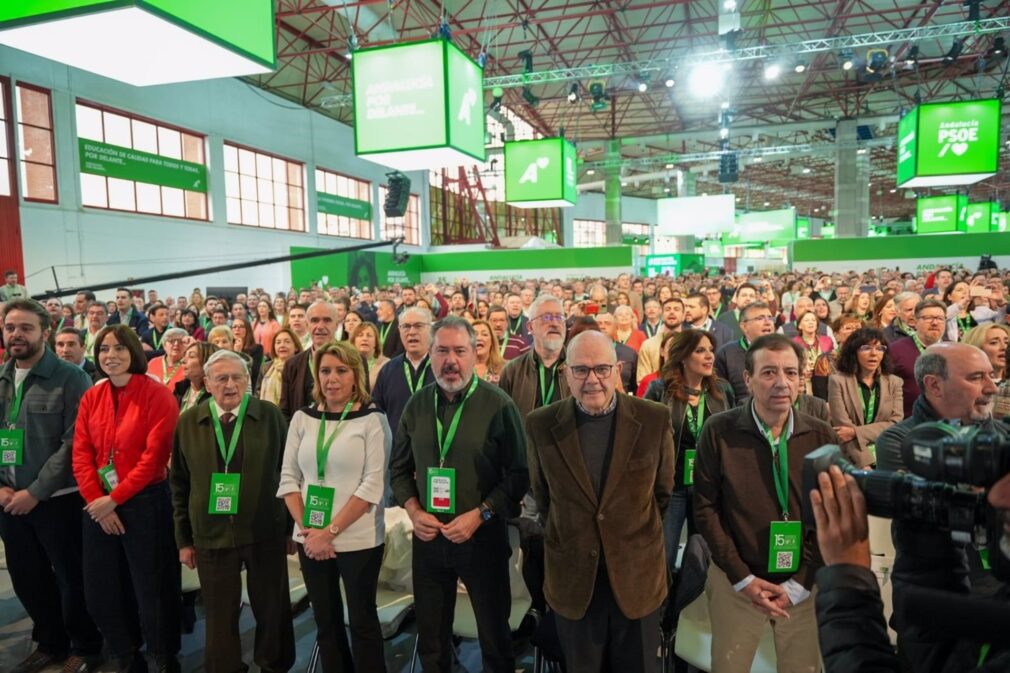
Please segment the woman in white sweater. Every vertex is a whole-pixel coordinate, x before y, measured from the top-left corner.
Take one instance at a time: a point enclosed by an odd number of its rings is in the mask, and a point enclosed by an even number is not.
[[[297,411],[290,422],[278,495],[283,498],[296,524],[294,540],[299,543],[301,567],[317,625],[317,636],[324,673],[343,671],[385,672],[382,636],[375,605],[378,576],[384,552],[384,496],[392,436],[385,414],[370,406],[362,361],[355,347],[346,342],[332,342],[317,350],[313,358],[316,375],[312,394],[317,404]],[[352,646],[347,643],[340,586],[342,578],[346,594]]]

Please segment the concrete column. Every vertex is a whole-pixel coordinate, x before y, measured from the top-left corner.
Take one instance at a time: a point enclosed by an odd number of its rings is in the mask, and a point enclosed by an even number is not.
[[[868,185],[870,175],[869,152],[860,155],[856,147],[838,147],[836,154],[835,189],[835,220],[837,237],[866,237],[870,213],[870,197]],[[836,127],[836,143],[852,144],[857,140],[857,127],[859,122],[855,120],[840,120]]]
[[[605,205],[606,245],[618,245],[622,244],[621,175],[620,166],[607,169],[605,181]],[[605,161],[620,161],[620,140],[612,139],[608,143]]]
[[[564,247],[573,247],[574,233],[573,223],[574,217],[574,207],[565,207],[560,209],[562,225],[562,230],[561,234]]]
[[[696,181],[697,175],[689,171],[677,171],[675,189],[677,197],[693,197],[697,195],[696,186]],[[690,235],[680,235],[675,237],[677,253],[693,253],[694,249],[695,237]]]

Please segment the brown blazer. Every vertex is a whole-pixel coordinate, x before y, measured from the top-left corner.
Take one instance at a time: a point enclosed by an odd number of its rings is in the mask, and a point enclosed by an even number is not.
[[[566,619],[582,619],[592,599],[601,548],[605,557],[609,582],[618,607],[627,619],[639,619],[658,609],[667,595],[667,573],[663,542],[662,517],[673,489],[676,460],[669,410],[667,406],[618,393],[612,454],[601,498],[597,498],[580,449],[573,397],[533,411],[526,419],[528,463],[532,489],[540,512],[545,516],[545,596],[551,607]]]
[[[829,404],[832,426],[853,426],[856,431],[856,439],[841,444],[842,453],[857,467],[861,468],[874,464],[875,458],[868,448],[884,430],[901,421],[904,417],[903,396],[903,381],[894,375],[880,375],[880,396],[877,401],[876,422],[865,423],[862,396],[856,376],[841,374],[835,374],[829,377]]]
[[[539,368],[540,358],[532,347],[526,353],[507,362],[500,376],[498,385],[512,398],[519,410],[521,418],[525,419],[529,413],[535,409],[539,390]],[[555,366],[556,381],[552,399],[559,402],[570,395],[564,368],[564,351]],[[545,381],[549,390],[551,383]]]
[[[313,402],[311,392],[314,383],[311,374],[310,363],[313,353],[311,347],[295,355],[286,362],[282,375],[280,402],[279,406],[286,420],[290,421],[296,411]]]

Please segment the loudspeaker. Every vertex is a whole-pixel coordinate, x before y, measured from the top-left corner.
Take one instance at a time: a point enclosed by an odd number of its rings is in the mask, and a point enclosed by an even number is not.
[[[724,184],[729,183],[734,183],[738,181],[738,155],[734,151],[733,153],[722,155],[720,159],[719,182]]]
[[[407,210],[410,193],[410,189],[411,181],[407,176],[399,172],[394,172],[386,174],[389,179],[384,206],[384,212],[387,217],[402,217]]]

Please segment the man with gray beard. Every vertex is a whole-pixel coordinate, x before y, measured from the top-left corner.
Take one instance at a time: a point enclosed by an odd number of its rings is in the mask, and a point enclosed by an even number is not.
[[[413,523],[413,585],[418,628],[418,655],[424,671],[447,673],[452,669],[451,633],[458,578],[464,582],[474,611],[484,670],[493,673],[514,673],[515,663],[508,620],[511,604],[507,521],[519,513],[519,502],[530,486],[526,460],[526,440],[517,408],[505,392],[474,375],[476,335],[472,326],[463,318],[447,316],[431,328],[430,362],[435,383],[426,385],[408,399],[396,432],[390,466],[392,490],[397,503],[405,508]]]

